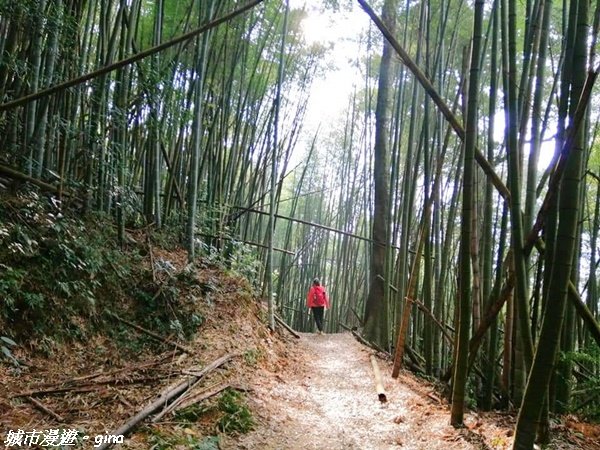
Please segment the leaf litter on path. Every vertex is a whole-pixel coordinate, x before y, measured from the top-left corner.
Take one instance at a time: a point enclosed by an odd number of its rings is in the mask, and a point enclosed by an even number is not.
[[[282,371],[259,370],[254,375],[253,394],[248,401],[256,416],[258,424],[252,433],[236,437],[223,437],[220,448],[224,450],[244,449],[285,450],[372,450],[395,449],[425,450],[484,449],[504,450],[512,448],[514,416],[502,413],[482,413],[466,412],[464,429],[455,429],[449,423],[450,411],[428,382],[417,378],[410,372],[402,371],[398,379],[391,378],[391,362],[378,360],[388,401],[384,403],[379,402],[369,358],[373,352],[356,341],[350,333],[321,335],[303,333],[297,342],[296,351],[290,353],[287,367]],[[560,450],[581,448],[560,436],[548,448]]]
[[[337,334],[321,335],[303,334],[298,346],[301,353],[293,370],[285,374],[265,374],[257,379],[255,396],[250,401],[259,417],[260,425],[251,434],[223,442],[222,448],[229,449],[377,449],[456,449],[479,448],[462,439],[459,433],[449,425],[447,407],[433,403],[426,393],[418,393],[405,383],[408,378],[412,384],[417,384],[410,374],[402,374],[399,380],[391,379],[391,367],[387,361],[379,361],[389,402],[381,403],[378,399],[369,357],[372,352],[360,344],[349,334]]]

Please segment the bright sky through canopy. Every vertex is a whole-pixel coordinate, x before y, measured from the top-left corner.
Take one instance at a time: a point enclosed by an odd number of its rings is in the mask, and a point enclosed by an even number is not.
[[[307,44],[320,44],[333,47],[328,54],[329,60],[322,62],[326,67],[324,76],[316,78],[311,89],[305,126],[305,130],[310,136],[321,125],[333,125],[343,119],[353,92],[356,86],[364,86],[364,75],[355,63],[357,59],[366,56],[366,44],[361,42],[361,36],[366,33],[370,25],[370,19],[357,3],[353,1],[351,12],[343,9],[335,13],[332,8],[322,10],[322,2],[308,2],[304,0],[290,0],[290,9],[305,9],[307,14],[300,24]],[[538,167],[542,170],[548,166],[554,152],[554,141],[547,138],[555,133],[555,124],[550,123],[541,147]],[[504,135],[504,113],[499,109],[495,117],[495,142],[502,143]],[[529,150],[526,142],[525,151]],[[374,33],[379,33],[375,28]]]
[[[357,4],[353,3],[351,11],[345,11],[321,10],[321,2],[307,2],[303,0],[290,0],[290,8],[306,8],[307,16],[302,21],[301,25],[306,41],[309,45],[317,43],[333,46],[328,55],[330,59],[322,63],[328,66],[324,76],[314,81],[310,94],[306,127],[313,132],[320,124],[331,123],[344,116],[344,111],[347,107],[355,85],[364,84],[363,75],[357,67],[351,64],[361,55],[365,53],[364,44],[360,44],[360,36],[368,29],[370,21],[368,17]]]

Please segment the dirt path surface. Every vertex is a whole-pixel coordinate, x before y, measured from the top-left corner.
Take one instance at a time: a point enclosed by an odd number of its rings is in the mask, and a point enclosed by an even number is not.
[[[357,342],[351,334],[335,334],[325,335],[303,334],[298,344],[298,353],[283,373],[262,373],[257,377],[249,403],[258,416],[259,425],[250,434],[223,442],[222,449],[410,449],[457,449],[508,448],[510,438],[505,434],[507,430],[483,424],[474,416],[467,419],[473,426],[457,431],[449,425],[449,410],[437,398],[428,387],[408,373],[402,373],[398,380],[391,379],[391,366],[389,362],[379,360],[388,399],[388,403],[380,403],[376,394],[370,359],[371,351]],[[490,447],[484,441],[484,434],[494,436],[496,445]]]

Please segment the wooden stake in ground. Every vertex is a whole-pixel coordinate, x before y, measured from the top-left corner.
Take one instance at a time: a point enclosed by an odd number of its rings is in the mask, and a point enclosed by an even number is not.
[[[372,354],[370,358],[373,369],[376,387],[376,390],[378,395],[379,401],[383,403],[387,402],[387,399],[381,376],[380,370],[375,356]]]

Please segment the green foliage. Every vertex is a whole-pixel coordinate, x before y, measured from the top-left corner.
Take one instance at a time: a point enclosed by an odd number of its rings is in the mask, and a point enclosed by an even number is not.
[[[190,339],[204,322],[205,318],[197,304],[193,293],[203,291],[197,280],[190,272],[186,276],[187,269],[177,273],[169,273],[166,280],[163,280],[159,286],[153,283],[149,272],[144,274],[136,287],[132,290],[132,296],[135,301],[137,317],[134,321],[163,335],[171,335],[183,340]]]
[[[196,445],[195,450],[219,450],[219,437],[217,436],[211,436],[204,438],[200,443]]]
[[[152,448],[156,450],[169,450],[175,448],[184,448],[192,450],[219,450],[219,440],[218,436],[198,437],[191,434],[165,435],[154,429],[150,429],[152,434],[149,439]]]
[[[252,282],[256,282],[261,267],[261,263],[254,249],[244,243],[236,241],[232,241],[228,258],[230,269],[234,274],[240,275]]]
[[[577,385],[573,387],[573,399],[571,403],[574,412],[580,414],[587,419],[596,421],[600,421],[600,374],[597,369],[600,365],[600,348],[594,344],[583,350],[565,353],[561,353],[559,357],[561,361],[568,361],[582,368],[582,371],[589,375],[589,376],[582,380],[578,380]],[[569,381],[574,384],[574,379]],[[592,370],[595,366],[596,370]]]
[[[243,358],[246,364],[250,366],[255,367],[260,359],[261,359],[262,355],[261,351],[258,349],[250,349],[243,353]]]
[[[218,426],[220,431],[228,434],[239,433],[246,433],[252,430],[255,424],[251,411],[244,402],[241,394],[228,388],[221,396],[219,400],[219,409],[224,413],[223,417],[219,420]]]
[[[231,239],[227,241],[225,248],[221,251],[217,248],[208,244],[203,243],[199,252],[205,262],[227,271],[234,276],[239,276],[246,279],[255,285],[261,282],[258,278],[261,267],[261,262],[254,248],[242,242]]]
[[[85,334],[76,317],[94,315],[98,307],[97,300],[101,295],[119,292],[121,280],[131,272],[135,259],[129,262],[116,246],[116,237],[112,226],[97,226],[108,219],[100,215],[92,215],[86,220],[62,216],[48,199],[31,190],[0,202],[0,269],[0,295],[4,301],[0,307],[0,322],[6,330],[17,336],[23,333],[29,338],[39,337],[43,335],[82,338]],[[112,298],[109,294],[101,296]]]
[[[178,422],[183,422],[194,423],[205,414],[213,409],[213,407],[205,403],[196,403],[180,410],[175,413],[175,417]]]
[[[2,275],[0,278],[0,296],[3,300],[3,313],[14,312],[16,300],[17,299],[26,274],[25,270],[19,269],[15,269],[0,263],[0,267],[2,270]]]

